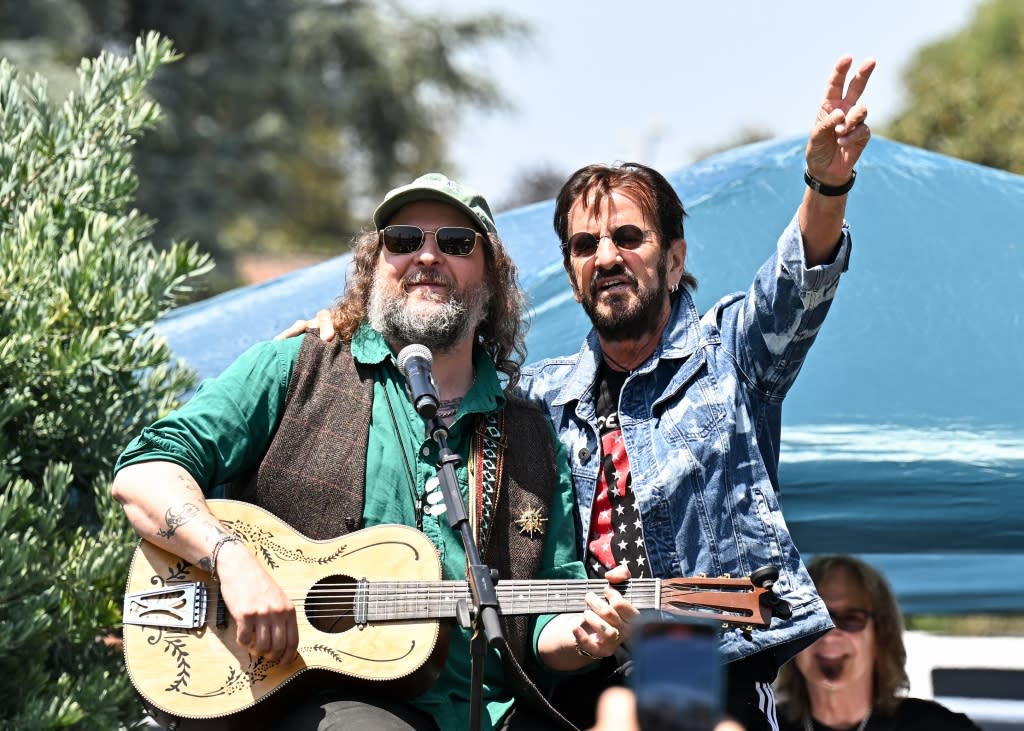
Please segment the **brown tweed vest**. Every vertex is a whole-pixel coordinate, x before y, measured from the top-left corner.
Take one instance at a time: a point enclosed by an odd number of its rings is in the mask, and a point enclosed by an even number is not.
[[[352,357],[349,343],[326,343],[311,335],[305,337],[289,383],[285,411],[267,452],[255,473],[243,482],[232,486],[232,497],[262,506],[312,539],[332,538],[361,528],[366,474],[365,462],[376,366],[359,365]],[[480,550],[485,564],[498,570],[499,578],[534,579],[540,571],[544,536],[524,534],[513,522],[529,509],[547,516],[556,479],[555,450],[548,421],[536,406],[510,396],[504,410],[502,464],[489,539]],[[510,652],[503,653],[517,699],[557,716],[569,728],[573,727],[554,711],[521,669],[530,649],[527,616],[502,617]],[[400,500],[412,499],[407,492],[394,496]],[[477,428],[485,428],[481,418]]]

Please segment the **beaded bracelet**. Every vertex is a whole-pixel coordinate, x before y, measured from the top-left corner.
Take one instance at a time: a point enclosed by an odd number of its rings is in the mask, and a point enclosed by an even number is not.
[[[242,539],[236,535],[230,535],[219,538],[212,549],[210,574],[211,578],[214,582],[219,582],[217,570],[217,565],[219,553],[224,545],[231,542],[242,542]]]

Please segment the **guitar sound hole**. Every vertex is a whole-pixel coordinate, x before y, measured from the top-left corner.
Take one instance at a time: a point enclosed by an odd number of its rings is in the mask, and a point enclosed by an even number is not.
[[[306,598],[305,605],[306,618],[312,626],[321,631],[329,633],[342,633],[352,628],[355,624],[353,607],[356,583],[350,576],[333,575],[322,579],[312,586]]]

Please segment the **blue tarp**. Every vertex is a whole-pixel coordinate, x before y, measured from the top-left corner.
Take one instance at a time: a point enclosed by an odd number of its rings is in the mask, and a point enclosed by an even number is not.
[[[908,612],[1024,611],[1024,397],[1019,392],[1024,376],[1024,178],[875,137],[861,161],[848,212],[854,243],[851,264],[827,321],[784,408],[781,479],[784,510],[798,546],[805,553],[841,551],[859,553],[885,570]],[[746,289],[802,197],[803,137],[756,144],[727,152],[668,175],[687,207],[688,269],[698,277],[697,305],[702,312],[726,292]],[[215,375],[248,345],[331,303],[342,289],[349,257],[342,256],[260,285],[244,288],[174,311],[159,326],[174,350],[207,377]],[[533,308],[529,360],[577,351],[589,324],[570,294],[551,225],[552,201],[498,215],[498,228],[515,259]]]

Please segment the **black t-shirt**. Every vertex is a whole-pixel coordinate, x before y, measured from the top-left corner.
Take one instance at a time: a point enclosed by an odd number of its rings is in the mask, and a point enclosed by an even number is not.
[[[884,715],[877,711],[873,713],[864,731],[980,731],[979,727],[963,714],[954,712],[933,701],[913,698],[907,698],[902,700],[894,713]],[[782,722],[781,731],[805,731],[803,723],[799,721],[792,722],[779,718]],[[812,725],[813,731],[853,731],[858,725],[847,728],[834,728],[815,721]]]

